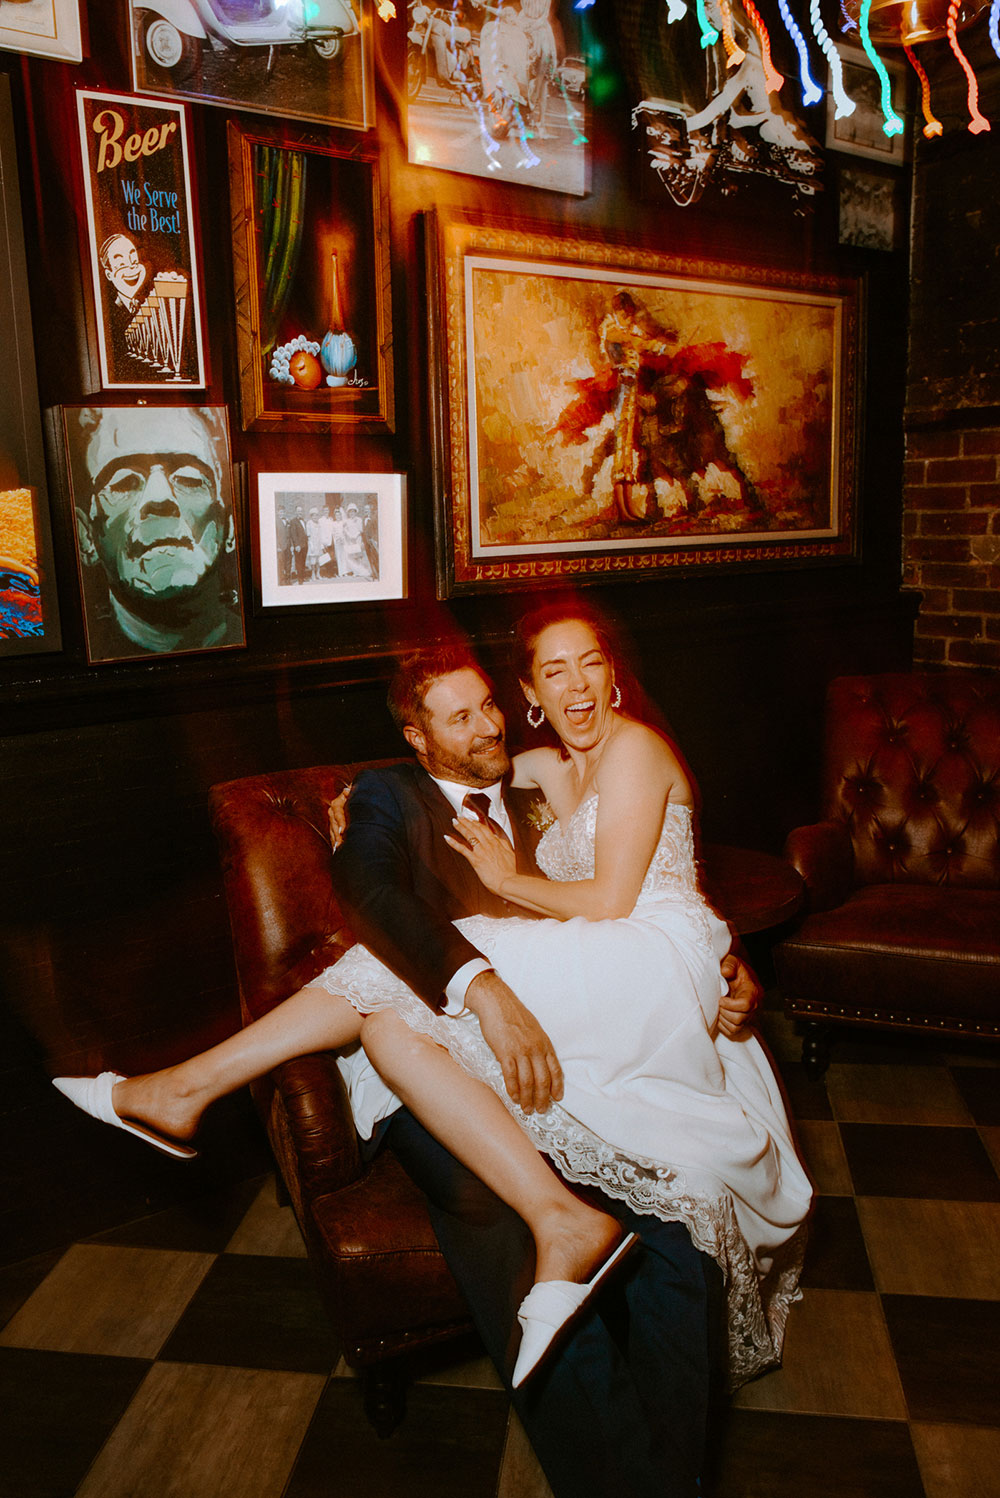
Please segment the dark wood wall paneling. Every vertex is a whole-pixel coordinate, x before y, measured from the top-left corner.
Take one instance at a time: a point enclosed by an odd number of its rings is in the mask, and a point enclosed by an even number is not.
[[[834,673],[907,666],[913,609],[898,594],[903,387],[907,306],[906,255],[843,250],[837,245],[837,162],[827,162],[826,193],[802,216],[779,185],[760,182],[726,198],[711,192],[692,210],[676,209],[642,162],[625,84],[592,117],[593,191],[582,200],[407,166],[400,117],[404,26],[378,27],[378,138],[391,183],[397,431],[392,437],[241,433],[237,408],[224,110],[192,107],[189,120],[200,215],[211,378],[206,400],[230,405],[234,460],[256,470],[400,468],[410,475],[411,600],[401,605],[247,617],[247,651],[128,665],[86,667],[67,489],[53,466],[51,502],[66,650],[57,656],[3,662],[2,789],[5,838],[0,965],[0,1115],[7,1141],[0,1252],[13,1259],[261,1168],[262,1146],[243,1101],[217,1109],[200,1162],[180,1167],[114,1133],[84,1124],[49,1088],[48,1075],[111,1066],[128,1072],[166,1063],[225,1034],[238,1020],[228,932],[204,801],[215,781],[287,766],[397,752],[382,700],[393,648],[456,623],[482,645],[503,679],[504,639],[526,600],[520,595],[435,602],[428,422],[428,370],[420,212],[436,204],[462,204],[611,234],[689,256],[864,275],[868,302],[862,491],[862,556],[859,564],[670,577],[593,589],[592,597],[625,622],[640,675],[654,704],[675,730],[702,788],[707,837],[778,849],[788,828],[811,810],[823,687]],[[79,217],[82,213],[73,88],[129,89],[123,8],[90,0],[91,56],[78,68],[3,55],[13,85],[41,398],[48,409],[93,395]],[[615,68],[614,5],[593,14]],[[248,548],[243,546],[244,596],[252,598]]]

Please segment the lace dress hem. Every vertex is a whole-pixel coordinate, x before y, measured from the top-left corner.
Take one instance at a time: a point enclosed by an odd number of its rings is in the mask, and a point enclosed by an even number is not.
[[[365,948],[355,947],[317,981],[346,998],[362,1014],[389,1007],[399,1012],[411,1028],[444,1046],[467,1073],[490,1086],[535,1145],[575,1184],[595,1187],[639,1213],[685,1223],[696,1248],[712,1257],[722,1269],[726,1288],[729,1341],[728,1383],[731,1390],[779,1364],[789,1308],[802,1296],[797,1287],[805,1248],[802,1228],[782,1247],[763,1285],[754,1258],[737,1223],[730,1194],[720,1185],[718,1191],[695,1190],[680,1168],[619,1151],[556,1103],[544,1114],[525,1114],[508,1096],[499,1064],[471,1013],[455,1020],[435,1014],[396,976],[382,967],[377,985],[372,979],[374,961]],[[357,953],[357,978],[350,973]]]

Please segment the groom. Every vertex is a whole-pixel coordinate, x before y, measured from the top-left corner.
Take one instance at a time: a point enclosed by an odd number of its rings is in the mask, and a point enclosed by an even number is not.
[[[527,1110],[544,1110],[562,1086],[551,1044],[538,1022],[451,922],[473,913],[526,915],[481,886],[470,865],[443,841],[469,792],[486,794],[491,815],[511,838],[521,870],[534,870],[528,810],[534,793],[504,789],[508,763],[502,714],[478,665],[465,651],[446,650],[403,665],[390,687],[389,708],[418,761],[362,773],[351,790],[349,823],[333,860],[333,883],[355,934],[436,1011],[455,1014],[472,1009],[502,1066],[508,1091]],[[615,1201],[599,1202],[641,1235],[644,1246],[540,1375],[511,1396],[556,1498],[695,1498],[703,1458],[707,1410],[722,1313],[722,1276],[713,1260],[695,1250],[684,1225],[633,1213]],[[378,1147],[387,1141],[426,1194],[436,1234],[486,1346],[508,1388],[517,1341],[516,1309],[533,1281],[533,1246],[526,1224],[436,1142],[381,1084],[362,1058],[349,1067],[348,1080],[358,1133]],[[731,991],[719,1024],[730,1033],[737,1031],[758,996],[753,976],[731,955],[723,964]]]

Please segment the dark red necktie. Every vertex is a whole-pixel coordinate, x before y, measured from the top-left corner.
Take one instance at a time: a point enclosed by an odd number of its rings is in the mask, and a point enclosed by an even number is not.
[[[463,797],[463,809],[469,810],[481,821],[485,823],[494,831],[510,841],[500,824],[490,813],[490,798],[483,792],[470,792]]]

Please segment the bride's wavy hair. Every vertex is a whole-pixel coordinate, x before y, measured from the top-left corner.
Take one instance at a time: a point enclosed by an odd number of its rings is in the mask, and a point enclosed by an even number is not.
[[[613,627],[606,618],[590,605],[582,604],[571,597],[564,601],[544,604],[534,609],[520,620],[516,627],[514,641],[513,664],[519,682],[523,684],[531,680],[531,670],[538,640],[543,632],[552,625],[570,622],[580,622],[590,628],[613,671],[622,652]]]

